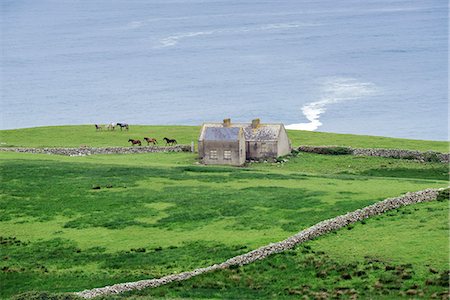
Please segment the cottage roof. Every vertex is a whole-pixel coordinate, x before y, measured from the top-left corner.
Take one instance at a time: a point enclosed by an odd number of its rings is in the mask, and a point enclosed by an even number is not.
[[[271,141],[278,140],[281,131],[284,125],[280,124],[258,124],[257,128],[253,128],[250,123],[231,123],[230,127],[223,127],[223,123],[204,123],[203,128],[199,140],[207,140],[206,136],[206,132],[208,132],[212,129],[238,129],[242,128],[244,135],[246,141]]]
[[[207,127],[205,130],[204,136],[204,140],[217,141],[235,141],[239,140],[239,134],[241,129],[238,127]]]
[[[281,129],[281,124],[261,124],[256,128],[252,128],[250,124],[244,127],[243,128],[245,139],[248,141],[270,141],[277,140]]]

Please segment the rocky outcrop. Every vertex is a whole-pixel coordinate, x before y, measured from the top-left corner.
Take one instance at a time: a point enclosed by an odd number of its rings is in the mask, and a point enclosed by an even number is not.
[[[158,279],[140,280],[142,281],[123,283],[84,291],[76,293],[79,296],[86,298],[91,298],[102,295],[115,294],[127,291],[160,286],[175,281],[181,281],[211,271],[228,268],[232,266],[239,266],[248,264],[258,260],[264,259],[270,255],[290,249],[299,244],[343,227],[349,224],[357,222],[372,216],[378,215],[390,210],[404,206],[417,203],[431,201],[436,199],[439,193],[440,189],[427,189],[422,191],[410,193],[394,198],[390,198],[358,210],[327,220],[321,222],[298,233],[282,241],[264,246],[255,250],[229,259],[222,263],[177,274],[169,275]]]
[[[143,153],[166,152],[191,152],[191,145],[176,145],[174,146],[152,146],[118,147],[113,147],[95,148],[91,147],[69,148],[34,148],[12,147],[6,147],[0,148],[0,151],[7,152],[31,153],[38,154],[50,154],[72,156],[83,156],[97,154],[132,154]]]
[[[450,159],[450,153],[442,153],[438,152],[430,151],[423,152],[414,150],[394,149],[372,148],[354,148],[350,147],[330,146],[299,146],[298,151],[320,154],[326,154],[337,155],[344,154],[360,156],[371,156],[393,158],[418,160],[424,162],[436,162],[449,163]]]

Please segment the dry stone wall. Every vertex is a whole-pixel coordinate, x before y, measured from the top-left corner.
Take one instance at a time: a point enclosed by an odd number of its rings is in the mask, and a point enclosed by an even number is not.
[[[435,200],[442,189],[427,189],[422,191],[410,193],[394,198],[390,198],[358,210],[323,221],[296,234],[282,241],[264,246],[255,250],[229,259],[222,263],[177,274],[170,275],[157,279],[143,280],[135,282],[124,283],[78,292],[76,294],[87,299],[102,295],[115,294],[127,291],[155,287],[167,284],[174,281],[181,281],[211,271],[228,268],[232,266],[242,266],[267,257],[270,255],[284,251],[292,248],[298,244],[308,241],[322,235],[338,229],[355,222],[360,221],[369,217],[381,214],[387,211],[411,204]]]
[[[299,151],[312,153],[323,154],[333,154],[333,152],[340,152],[340,154],[347,154],[359,156],[370,156],[383,157],[405,159],[410,159],[417,160],[425,162],[436,162],[449,163],[450,159],[450,153],[443,153],[431,151],[424,152],[412,150],[394,149],[372,148],[355,148],[349,147],[327,146],[300,146],[298,149]]]
[[[132,154],[143,153],[166,152],[191,152],[191,145],[176,145],[174,146],[152,146],[118,147],[114,147],[94,148],[90,147],[70,148],[33,148],[11,147],[6,147],[0,148],[0,152],[3,151],[24,153],[45,154],[63,155],[70,156],[83,156],[97,154]]]

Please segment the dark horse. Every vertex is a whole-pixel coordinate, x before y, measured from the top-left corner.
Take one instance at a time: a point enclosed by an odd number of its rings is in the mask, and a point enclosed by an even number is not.
[[[101,125],[95,124],[96,131],[102,130],[103,129]]]
[[[165,140],[166,144],[166,145],[170,145],[172,146],[177,144],[177,141],[174,139],[170,139],[166,137],[165,136],[163,140]]]
[[[158,144],[156,139],[154,138],[152,138],[144,137],[144,139],[148,144],[149,145],[151,143],[154,145]]]
[[[126,123],[117,123],[116,125],[120,127],[121,131],[124,127],[126,130],[129,130],[129,125]]]
[[[129,139],[128,142],[132,142],[131,143],[132,146],[137,145],[141,146],[142,144],[140,140]]]

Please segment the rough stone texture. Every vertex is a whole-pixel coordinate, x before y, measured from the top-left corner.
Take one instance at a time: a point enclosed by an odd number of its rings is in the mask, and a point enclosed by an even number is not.
[[[174,146],[152,146],[118,147],[93,148],[89,147],[71,148],[32,148],[10,147],[6,147],[0,148],[0,152],[18,152],[23,153],[46,154],[50,154],[72,156],[83,156],[97,154],[130,154],[143,153],[166,152],[191,152],[191,145],[176,145]]]
[[[450,159],[450,153],[443,153],[431,151],[424,152],[412,150],[394,149],[370,148],[355,148],[349,147],[327,146],[299,146],[298,151],[321,154],[324,154],[324,150],[336,148],[336,147],[348,149],[351,155],[362,156],[372,156],[393,158],[406,159],[418,160],[423,162],[434,161],[438,161],[444,163],[449,163]]]
[[[169,275],[158,279],[143,280],[135,282],[124,283],[78,292],[76,294],[87,299],[102,295],[115,294],[127,291],[160,286],[171,282],[184,280],[211,271],[228,268],[231,266],[239,266],[248,264],[265,258],[270,255],[290,249],[299,244],[315,238],[319,236],[338,229],[347,225],[367,218],[372,216],[381,214],[385,212],[399,207],[417,203],[431,201],[437,198],[439,191],[444,189],[427,189],[422,191],[410,193],[394,198],[389,198],[377,203],[358,210],[323,221],[296,234],[290,237],[285,240],[267,245],[247,253],[229,259],[222,263],[203,268],[196,269],[192,271]]]
[[[245,159],[250,160],[255,159],[274,158],[286,155],[292,151],[291,144],[283,124],[263,124],[259,122],[260,121],[256,119],[249,123],[230,123],[230,120],[224,120],[226,123],[203,123],[199,138],[199,157],[204,158],[207,152],[201,149],[207,147],[210,142],[206,138],[206,133],[208,129],[215,128],[240,128],[243,132],[245,143]],[[218,148],[217,151],[223,151],[223,148]],[[214,164],[223,164],[219,161]],[[256,126],[252,126],[253,122]],[[208,162],[211,164],[215,162]]]

